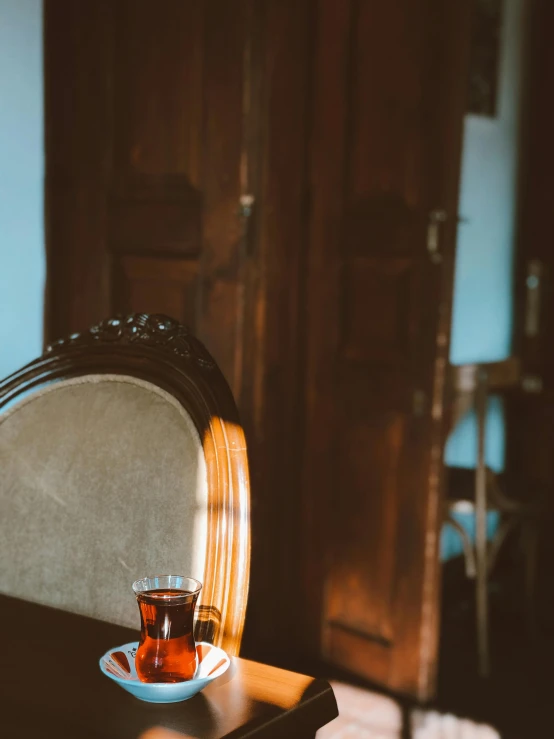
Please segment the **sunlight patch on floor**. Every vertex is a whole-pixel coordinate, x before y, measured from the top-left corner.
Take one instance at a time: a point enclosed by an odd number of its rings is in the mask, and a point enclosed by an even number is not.
[[[397,702],[391,698],[370,691],[340,683],[332,682],[340,713],[339,717],[318,732],[317,739],[402,739],[402,712]],[[498,732],[491,727],[449,715],[440,714],[434,711],[415,710],[412,716],[412,739],[500,739]]]

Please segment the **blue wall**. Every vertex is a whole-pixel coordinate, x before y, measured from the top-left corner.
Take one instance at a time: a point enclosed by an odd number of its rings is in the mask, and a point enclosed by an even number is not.
[[[519,128],[525,19],[524,14],[525,0],[504,0],[497,117],[493,118],[471,115],[465,116],[459,213],[461,219],[458,232],[450,359],[453,364],[487,362],[505,359],[511,352],[513,312],[512,271],[516,216]],[[473,468],[476,462],[477,429],[475,416],[472,412],[460,422],[448,440],[445,457],[447,464]],[[486,438],[487,462],[491,468],[501,472],[504,466],[504,417],[500,398],[490,398]],[[448,537],[455,551],[443,540],[443,554],[459,553],[459,542],[453,537]]]
[[[43,223],[43,97],[42,66],[42,0],[0,0],[0,378],[6,375],[40,354],[42,347],[43,309],[43,292],[45,268]]]
[[[497,118],[466,115],[464,134],[459,214],[463,219],[458,230],[451,347],[450,357],[453,364],[494,361],[506,358],[511,351],[513,301],[512,275],[517,187],[518,149],[524,17],[523,10],[525,0],[505,0],[502,34]],[[466,419],[458,427],[449,441],[445,458],[449,463],[472,467],[475,463],[475,427],[471,419]],[[497,470],[503,467],[503,426],[500,402],[492,400],[489,421],[489,464]]]

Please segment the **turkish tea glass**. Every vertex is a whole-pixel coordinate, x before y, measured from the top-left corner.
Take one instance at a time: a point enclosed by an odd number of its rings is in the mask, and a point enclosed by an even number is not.
[[[139,607],[141,620],[141,631],[140,642],[135,661],[138,677],[142,682],[155,683],[171,683],[187,681],[194,677],[197,667],[196,647],[194,637],[194,613],[197,599],[202,587],[201,583],[192,578],[172,575],[165,575],[144,578],[132,583]]]

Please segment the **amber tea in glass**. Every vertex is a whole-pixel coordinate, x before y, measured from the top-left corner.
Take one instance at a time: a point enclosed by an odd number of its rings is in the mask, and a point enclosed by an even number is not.
[[[141,617],[141,631],[140,642],[135,659],[137,674],[141,681],[152,683],[182,682],[193,678],[197,668],[197,659],[194,635],[194,613],[197,599],[202,586],[200,582],[191,578],[178,576],[157,576],[144,578],[133,583],[133,589],[136,595]]]

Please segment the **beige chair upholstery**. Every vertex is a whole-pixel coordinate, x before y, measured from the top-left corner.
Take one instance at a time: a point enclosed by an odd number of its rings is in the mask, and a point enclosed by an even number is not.
[[[56,382],[31,393],[0,415],[0,592],[136,628],[140,622],[131,586],[133,580],[148,574],[168,573],[190,575],[202,581],[206,556],[207,476],[202,444],[191,418],[174,397],[155,385],[129,376],[101,374]]]

